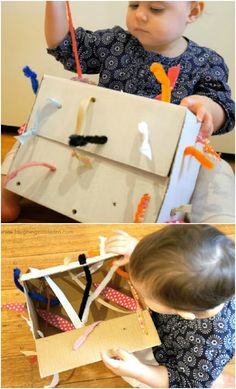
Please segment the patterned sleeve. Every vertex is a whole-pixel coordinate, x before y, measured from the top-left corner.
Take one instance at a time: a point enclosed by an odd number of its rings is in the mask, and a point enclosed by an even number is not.
[[[228,84],[228,68],[223,59],[219,54],[212,50],[210,52],[208,64],[204,69],[201,75],[199,82],[196,86],[197,94],[206,96],[210,98],[220,105],[221,105],[224,110],[226,115],[226,119],[223,127],[218,130],[214,135],[223,134],[228,132],[234,128],[235,122],[235,104],[231,97],[231,92],[230,88]]]
[[[109,58],[109,54],[120,49],[120,46],[125,38],[122,29],[117,26],[111,29],[99,30],[94,32],[86,30],[80,27],[75,30],[77,45],[82,72],[86,74],[96,74],[100,73],[103,62]],[[63,42],[55,48],[51,49],[47,49],[47,52],[55,57],[57,61],[61,62],[66,70],[76,72],[76,67],[72,47],[70,33],[68,33]]]

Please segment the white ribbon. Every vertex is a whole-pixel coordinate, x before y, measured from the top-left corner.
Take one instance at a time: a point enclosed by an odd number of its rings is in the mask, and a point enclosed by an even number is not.
[[[61,103],[56,100],[56,99],[50,97],[46,100],[48,100],[46,104],[41,110],[39,108],[38,110],[35,114],[34,123],[33,127],[25,132],[19,136],[14,137],[22,144],[25,144],[31,137],[36,135],[39,131],[39,127],[46,121],[48,117],[58,109],[61,108]]]
[[[59,373],[55,373],[53,376],[52,380],[50,384],[46,386],[43,387],[45,388],[53,388],[57,386],[59,382]]]
[[[35,113],[34,122],[33,128],[30,129],[19,136],[14,137],[22,144],[25,144],[30,138],[32,136],[36,135],[38,132],[39,128],[39,111],[38,111]]]
[[[139,150],[141,153],[149,159],[152,160],[152,152],[151,147],[149,143],[149,131],[148,126],[146,122],[141,122],[138,124],[138,128],[139,132],[143,135],[143,142]]]
[[[75,327],[75,328],[79,328],[83,327],[83,324],[79,318],[78,315],[69,301],[65,295],[55,282],[48,276],[45,276],[45,278],[47,282],[51,288],[62,305],[71,321]]]

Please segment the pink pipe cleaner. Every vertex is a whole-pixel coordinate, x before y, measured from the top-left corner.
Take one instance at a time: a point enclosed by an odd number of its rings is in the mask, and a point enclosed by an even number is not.
[[[78,350],[86,340],[87,338],[90,334],[95,328],[95,327],[101,323],[101,321],[97,321],[90,325],[84,333],[84,334],[79,337],[75,342],[73,346],[73,350]]]
[[[9,181],[16,177],[19,172],[27,168],[33,167],[36,166],[40,166],[45,167],[52,171],[55,171],[56,169],[56,167],[55,166],[45,162],[37,162],[31,161],[23,164],[15,170],[13,171],[8,175],[7,175],[5,183],[7,184]]]

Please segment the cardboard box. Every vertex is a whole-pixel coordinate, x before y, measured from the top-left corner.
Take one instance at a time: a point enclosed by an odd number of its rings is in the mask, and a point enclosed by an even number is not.
[[[195,143],[199,128],[196,117],[184,107],[111,90],[79,82],[44,75],[27,127],[27,132],[36,128],[36,134],[29,137],[27,141],[20,146],[11,167],[10,172],[31,161],[44,162],[54,165],[57,170],[51,171],[44,167],[37,166],[20,171],[17,176],[8,182],[6,188],[29,199],[81,222],[133,222],[138,204],[144,193],[149,194],[151,199],[147,208],[144,222],[165,222],[169,220],[171,210],[183,204],[189,204],[199,170],[199,163],[192,157],[183,155],[187,146],[194,146],[202,150],[202,145]],[[69,136],[75,133],[77,125],[81,125],[80,135],[92,135],[105,136],[109,139],[106,144],[100,145],[89,144],[76,148],[79,153],[79,161],[72,153],[72,149],[68,144]],[[140,126],[146,127],[148,131],[149,156],[139,150],[143,144],[143,136],[140,131]],[[54,99],[61,104],[61,108],[50,112],[48,97]],[[91,166],[83,162],[85,158],[89,159]],[[90,99],[94,101],[86,108],[86,104]]]
[[[42,285],[48,284],[48,276],[54,281],[66,297],[76,313],[78,313],[83,294],[83,291],[74,280],[71,274],[76,275],[82,271],[81,266],[78,262],[72,262],[67,265],[63,265],[41,270],[36,269],[29,273],[22,275],[21,279],[25,292],[28,311],[32,325],[32,330],[35,341],[40,373],[41,378],[57,373],[95,362],[101,360],[100,352],[109,350],[113,348],[123,348],[130,352],[141,350],[160,344],[158,335],[149,313],[146,309],[142,311],[147,334],[142,331],[138,319],[137,312],[127,310],[114,303],[112,305],[117,311],[108,308],[96,300],[91,304],[88,320],[85,327],[77,328],[67,332],[63,332],[48,324],[38,314],[38,309],[46,309],[47,304],[33,299],[29,296],[29,291],[46,295],[42,291]],[[79,350],[73,351],[73,345],[80,335],[84,333],[88,325],[99,320],[103,320],[89,336]],[[110,267],[107,261],[92,275],[93,282],[101,282]],[[64,304],[50,307],[50,312],[55,313],[69,320]],[[87,259],[87,263],[91,264],[113,258],[113,254],[104,254],[106,255]],[[131,293],[127,290],[127,282],[122,280],[119,284],[118,288],[127,294]],[[44,337],[40,337],[39,331],[43,332]],[[114,279],[108,285],[112,286]],[[58,293],[55,295],[60,299]],[[84,285],[86,283],[82,277]]]

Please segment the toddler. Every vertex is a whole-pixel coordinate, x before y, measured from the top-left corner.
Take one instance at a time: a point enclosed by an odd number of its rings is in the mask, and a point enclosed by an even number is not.
[[[182,35],[187,25],[196,21],[202,13],[204,8],[204,2],[194,1],[131,1],[128,6],[127,17],[127,31],[118,26],[108,29],[91,32],[80,27],[76,29],[75,33],[82,71],[86,74],[99,74],[99,86],[146,97],[153,98],[161,93],[161,86],[149,69],[151,64],[155,62],[162,64],[166,72],[172,67],[180,64],[180,73],[172,92],[172,103],[185,106],[194,113],[201,124],[200,134],[206,138],[213,134],[222,134],[231,130],[234,126],[234,104],[228,84],[228,69],[222,57],[213,50],[202,47]],[[64,65],[65,69],[76,72],[76,68],[66,11],[66,5],[64,1],[47,1],[46,5],[45,22],[45,34],[48,47],[48,52]],[[5,176],[3,177],[2,220],[7,221],[13,220],[20,214],[19,197],[4,189]],[[6,163],[1,173],[7,172],[8,165]]]
[[[127,263],[130,253],[129,268],[130,279],[139,294],[151,311],[153,321],[157,329],[162,344],[153,348],[153,356],[159,365],[154,367],[152,361],[146,364],[124,350],[113,350],[112,356],[117,359],[111,358],[108,353],[103,352],[102,357],[105,364],[116,374],[136,379],[144,385],[163,388],[173,387],[182,388],[210,387],[222,371],[224,367],[234,355],[234,301],[233,297],[235,285],[234,268],[234,243],[222,233],[215,228],[207,225],[170,225],[147,236],[138,243],[126,233],[121,232],[106,241],[106,251],[127,255],[118,264]]]
[[[192,1],[129,1],[126,21],[128,30],[127,31],[118,26],[108,29],[92,32],[79,27],[75,32],[82,70],[85,74],[99,74],[99,85],[107,88],[152,98],[161,93],[161,87],[154,76],[150,71],[151,64],[155,62],[161,63],[167,72],[170,67],[180,65],[180,73],[175,87],[172,92],[172,103],[186,106],[194,113],[202,124],[201,129],[201,134],[208,137],[214,132],[218,134],[227,132],[234,127],[234,104],[230,96],[230,90],[227,84],[228,76],[228,70],[222,57],[212,50],[200,46],[183,36],[184,31],[187,25],[196,21],[204,10],[204,2]],[[66,13],[65,2],[48,1],[46,5],[45,26],[45,33],[49,53],[62,63],[67,70],[76,71],[76,67],[74,58]]]

